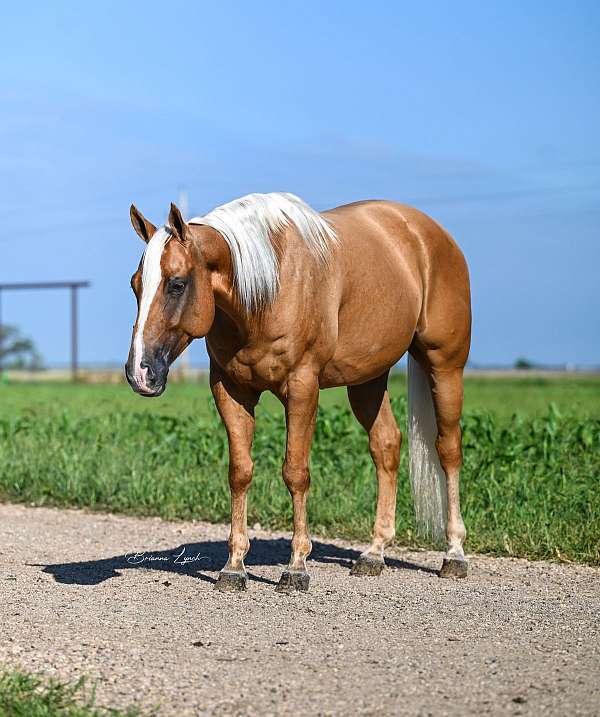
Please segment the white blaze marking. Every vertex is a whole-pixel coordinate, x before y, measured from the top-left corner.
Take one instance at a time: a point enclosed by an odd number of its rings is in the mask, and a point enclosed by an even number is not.
[[[144,351],[144,341],[143,337],[144,327],[154,298],[162,279],[162,275],[160,263],[163,251],[170,234],[163,226],[153,236],[148,243],[143,257],[142,276],[142,291],[136,331],[134,338],[134,377],[137,384],[143,390],[150,390],[146,383],[147,369],[140,367]]]

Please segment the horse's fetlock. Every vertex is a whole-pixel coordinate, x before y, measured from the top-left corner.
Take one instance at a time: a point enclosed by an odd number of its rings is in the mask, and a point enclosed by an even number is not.
[[[238,534],[234,535],[230,535],[228,542],[228,546],[230,554],[234,553],[245,556],[248,552],[250,547],[250,542],[248,536],[245,534]]]
[[[301,556],[302,559],[306,558],[312,551],[312,542],[308,536],[297,536],[292,539],[291,547],[292,549],[292,554],[295,556]]]
[[[394,527],[386,527],[381,530],[381,535],[382,541],[386,547],[394,542],[396,534]]]
[[[463,521],[461,517],[450,519],[447,525],[447,536],[449,545],[453,545],[455,544],[462,545],[466,537],[466,529]]]

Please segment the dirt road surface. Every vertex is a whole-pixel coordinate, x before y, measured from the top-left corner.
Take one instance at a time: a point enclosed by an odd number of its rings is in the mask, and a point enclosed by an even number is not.
[[[0,663],[71,679],[85,674],[98,683],[98,702],[114,706],[161,704],[160,715],[596,715],[600,714],[600,570],[588,567],[472,556],[470,578],[460,581],[437,578],[441,554],[393,549],[388,568],[379,578],[349,576],[349,567],[363,546],[340,541],[314,540],[310,593],[287,596],[273,591],[288,556],[288,535],[252,529],[252,547],[247,562],[251,579],[247,593],[229,595],[212,591],[214,580],[226,557],[227,526],[176,522],[0,504]]]

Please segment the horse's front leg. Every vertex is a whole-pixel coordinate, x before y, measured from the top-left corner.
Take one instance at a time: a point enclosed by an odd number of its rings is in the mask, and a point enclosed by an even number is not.
[[[287,569],[283,572],[276,590],[280,592],[307,591],[309,584],[309,577],[306,566],[306,560],[312,549],[307,527],[307,499],[310,482],[309,463],[309,456],[316,420],[319,390],[317,377],[308,371],[291,376],[287,384],[287,393],[284,399],[286,411],[287,435],[286,454],[283,469],[283,478],[293,501],[293,536],[291,544],[291,558]]]
[[[244,560],[249,548],[249,541],[247,533],[247,494],[252,480],[253,466],[251,450],[255,424],[254,410],[260,394],[233,385],[211,365],[211,388],[217,408],[227,431],[229,446],[229,480],[231,495],[231,529],[228,543],[229,551],[229,558],[214,587],[221,591],[237,591],[246,589],[247,577]]]

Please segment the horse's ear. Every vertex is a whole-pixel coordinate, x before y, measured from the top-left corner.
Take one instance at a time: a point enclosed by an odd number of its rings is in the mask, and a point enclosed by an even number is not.
[[[185,242],[188,237],[188,226],[184,220],[178,207],[172,202],[168,219],[168,225],[171,230],[181,241]]]
[[[136,232],[144,242],[148,243],[156,231],[156,227],[143,216],[136,207],[132,204],[130,208],[130,214],[132,226]]]

